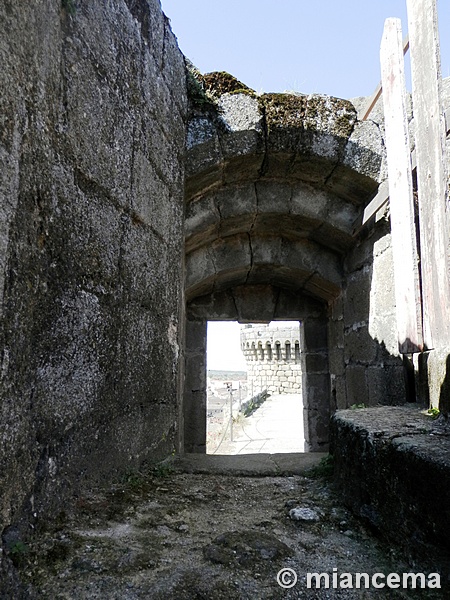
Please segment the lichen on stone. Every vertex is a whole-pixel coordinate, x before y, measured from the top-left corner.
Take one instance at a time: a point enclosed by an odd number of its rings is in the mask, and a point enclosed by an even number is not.
[[[297,127],[302,124],[306,114],[306,97],[297,95],[278,93],[271,93],[262,95],[260,101],[265,112],[268,128],[285,127]]]
[[[351,135],[354,124],[357,119],[357,113],[350,101],[329,96],[319,95],[315,94],[307,97],[307,117],[309,124],[313,123],[318,128],[322,130],[326,129],[331,133],[338,136],[347,138]]]

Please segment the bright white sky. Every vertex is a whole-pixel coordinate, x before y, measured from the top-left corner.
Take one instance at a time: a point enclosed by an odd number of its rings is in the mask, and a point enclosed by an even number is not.
[[[181,49],[201,72],[227,71],[258,92],[298,91],[304,93],[322,93],[344,98],[371,95],[380,80],[379,51],[385,18],[398,17],[402,20],[403,34],[407,34],[406,0],[225,0],[162,0],[163,10],[169,18]],[[450,76],[450,11],[448,0],[437,0],[441,37],[442,73],[444,77]]]
[[[246,371],[246,365],[244,357],[240,349],[240,324],[236,322],[208,322],[207,345],[207,370],[231,370]]]
[[[201,72],[227,71],[258,92],[273,92],[296,91],[304,93],[322,93],[344,98],[371,95],[380,80],[379,50],[385,19],[391,17],[401,18],[404,37],[407,31],[406,0],[225,0],[162,0],[162,7],[168,17],[181,49]],[[208,323],[208,369],[244,370],[245,366],[239,343],[239,323]],[[449,0],[438,0],[442,70],[443,77],[450,77],[450,17]]]

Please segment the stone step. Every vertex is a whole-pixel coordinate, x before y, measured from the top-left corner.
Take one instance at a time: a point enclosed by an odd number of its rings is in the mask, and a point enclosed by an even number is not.
[[[320,461],[328,454],[324,453],[281,453],[273,454],[261,453],[259,454],[230,455],[186,454],[176,458],[174,462],[174,469],[180,472],[248,476],[275,476],[304,475],[310,469],[319,465]]]

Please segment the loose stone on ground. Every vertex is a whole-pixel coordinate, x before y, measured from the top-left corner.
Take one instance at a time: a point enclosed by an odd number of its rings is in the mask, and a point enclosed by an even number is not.
[[[161,599],[186,600],[202,599],[215,600],[326,598],[406,598],[402,590],[312,590],[306,588],[306,572],[323,572],[332,574],[334,568],[348,573],[434,572],[433,557],[429,557],[429,564],[410,562],[393,548],[384,545],[340,504],[327,480],[303,475],[285,476],[239,476],[227,474],[204,474],[172,472],[161,470],[165,477],[132,477],[126,484],[114,486],[110,491],[79,498],[77,512],[71,519],[34,538],[20,567],[23,575],[36,586],[39,598],[53,600],[65,598],[80,600],[98,598],[112,600]],[[276,581],[277,573],[283,568],[294,569],[298,575],[298,583],[290,590],[283,590]],[[442,598],[442,591],[416,590],[413,598]],[[293,520],[293,515],[302,516],[302,520]]]

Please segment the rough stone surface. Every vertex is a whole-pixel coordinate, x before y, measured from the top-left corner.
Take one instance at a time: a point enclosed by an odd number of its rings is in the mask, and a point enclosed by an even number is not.
[[[336,482],[348,506],[374,527],[386,538],[400,545],[409,553],[426,551],[430,544],[440,546],[443,550],[442,561],[450,567],[450,551],[448,537],[450,522],[450,435],[446,420],[434,420],[419,410],[415,404],[402,407],[389,407],[338,411],[332,419],[331,432],[331,449],[334,459]]]
[[[399,352],[397,339],[391,237],[387,221],[381,221],[364,232],[344,260],[345,284],[339,301],[334,302],[328,329],[329,338],[333,343],[329,344],[330,355],[332,394],[339,408],[347,408],[354,404],[373,406],[380,404],[400,404],[415,400],[414,392],[407,383],[403,360]]]
[[[0,110],[2,122],[0,138],[0,256],[1,355],[0,462],[0,531],[13,525],[25,536],[44,519],[67,508],[67,501],[84,481],[99,482],[169,454],[177,444],[177,383],[181,343],[183,170],[187,108],[184,61],[157,0],[124,0],[65,3],[54,1],[26,3],[3,2],[0,7]]]
[[[277,539],[274,535],[263,532],[249,531],[225,532],[213,540],[211,544],[205,547],[203,551],[205,558],[216,564],[231,565],[238,567],[264,569],[268,562],[266,561],[276,561],[287,558],[293,554],[293,550],[284,543]]]
[[[379,180],[381,163],[384,153],[381,135],[370,122],[358,123],[358,135],[352,140],[352,134],[356,121],[356,111],[349,101],[317,95],[264,94],[257,100],[250,95],[238,94],[222,94],[218,102],[216,116],[209,108],[200,115],[197,109],[192,115],[189,138],[189,151],[187,157],[187,194],[194,197],[213,184],[217,185],[248,177],[250,171],[255,179],[262,175],[269,180],[274,177],[306,181],[331,191],[335,189],[340,196],[358,205],[375,191]]]
[[[320,518],[316,511],[310,508],[306,507],[294,507],[289,512],[289,516],[292,520],[297,521],[301,521],[310,522],[319,521]]]
[[[14,598],[30,593],[16,578],[12,557],[20,563],[20,543],[50,515],[60,517],[78,491],[170,454],[178,446],[202,452],[205,447],[205,323],[210,317],[242,320],[303,319],[305,332],[305,419],[308,448],[318,451],[327,448],[330,411],[351,405],[398,404],[412,399],[416,388],[421,401],[430,399],[447,415],[450,407],[448,351],[445,347],[414,362],[420,385],[411,384],[411,364],[397,354],[389,214],[384,208],[370,224],[354,235],[361,213],[385,176],[384,127],[380,106],[364,124],[357,120],[355,107],[348,101],[317,95],[257,94],[225,72],[196,77],[187,68],[158,0],[5,2],[0,6],[0,313],[2,317],[0,369],[0,528],[8,556],[1,563],[1,594]],[[400,456],[406,472],[391,479],[392,486],[409,490],[409,473],[424,480],[427,467],[435,476],[440,456],[447,457],[445,430],[429,450],[426,434],[403,435],[377,448],[383,461]],[[438,527],[447,527],[447,513],[431,502],[443,521],[427,517],[416,535],[443,542]],[[399,495],[405,540],[417,517]],[[96,561],[82,555],[74,568],[90,573],[97,571]],[[186,580],[196,589],[191,576],[181,573],[171,589],[178,598]],[[381,498],[364,509],[376,524]],[[292,384],[295,376],[284,370],[279,376],[283,389]],[[259,588],[243,587],[236,595],[261,596]],[[114,566],[134,563],[132,548]],[[425,506],[425,495],[417,494],[417,507]],[[177,532],[186,533],[187,523],[179,523]],[[385,517],[397,523],[394,509]],[[443,83],[448,107],[448,82]],[[407,115],[414,131],[411,107]],[[185,293],[189,304],[185,323]]]
[[[344,597],[353,600],[363,597],[391,600],[396,590],[306,589],[306,573],[321,572],[332,574],[334,568],[351,573],[440,572],[445,586],[446,571],[441,571],[435,552],[430,552],[426,559],[414,560],[380,541],[342,505],[330,487],[322,478],[301,476],[238,477],[230,475],[195,475],[161,470],[158,476],[147,477],[137,474],[110,489],[81,495],[75,517],[33,537],[20,569],[26,583],[32,583],[42,600],[107,598],[113,600],[197,600],[204,597],[213,600],[331,599]],[[289,519],[289,502],[319,511],[323,515],[320,521],[304,522]],[[291,589],[281,589],[276,579],[279,570],[288,567],[298,573],[298,583]],[[442,598],[444,590],[414,590],[414,598]]]
[[[385,177],[383,112],[375,112],[371,121],[357,121],[355,107],[349,102],[317,95],[266,94],[259,97],[247,92],[239,94],[239,85],[234,81],[230,90],[226,87],[231,81],[221,73],[210,80],[215,82],[216,114],[210,107],[202,113],[207,133],[214,130],[214,149],[199,129],[197,140],[191,137],[187,160],[186,200],[187,204],[186,240],[187,300],[194,303],[197,297],[214,297],[228,289],[271,285],[315,298],[334,306],[328,329],[329,340],[339,339],[339,346],[320,341],[321,351],[329,354],[330,382],[322,386],[322,401],[332,408],[363,402],[368,405],[401,403],[412,399],[404,383],[402,359],[399,355],[395,327],[395,302],[393,286],[389,223],[383,218],[354,237],[354,228],[362,209]],[[227,320],[237,313],[239,320],[250,321],[249,311],[240,312],[236,294],[230,293],[220,309]],[[266,304],[273,299],[262,295],[254,299],[255,320],[268,320]],[[318,422],[312,430],[327,429],[322,420],[326,411],[317,416],[318,403],[316,398],[309,420]],[[314,350],[316,336],[313,330],[307,345],[309,352]],[[196,109],[191,117],[195,123],[202,112]],[[388,382],[395,372],[395,386]],[[299,317],[293,310],[288,318]],[[205,319],[212,317],[203,309]],[[324,398],[329,389],[332,397]]]

